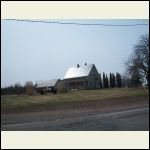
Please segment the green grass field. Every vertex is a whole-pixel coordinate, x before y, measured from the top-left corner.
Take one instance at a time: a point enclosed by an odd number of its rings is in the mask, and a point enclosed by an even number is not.
[[[25,95],[15,95],[1,96],[1,108],[2,112],[6,112],[10,110],[14,110],[21,109],[38,107],[45,106],[54,106],[59,105],[70,102],[85,101],[100,100],[123,97],[135,97],[140,96],[149,95],[149,91],[148,89],[144,89],[126,88],[119,88],[121,89],[115,88],[117,89],[109,89],[91,90],[85,90],[75,91],[67,93],[50,95],[35,95],[31,96]]]

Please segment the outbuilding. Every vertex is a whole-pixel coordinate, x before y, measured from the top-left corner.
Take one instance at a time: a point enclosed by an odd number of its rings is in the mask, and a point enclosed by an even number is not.
[[[61,81],[60,79],[55,79],[51,80],[41,81],[38,82],[36,88],[38,93],[39,92],[42,94],[46,92],[51,92],[55,94],[56,94],[58,90],[59,84]]]

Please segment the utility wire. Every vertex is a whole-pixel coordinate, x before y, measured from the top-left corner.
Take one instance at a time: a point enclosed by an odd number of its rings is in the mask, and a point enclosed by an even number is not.
[[[70,23],[57,21],[44,21],[32,20],[28,20],[24,19],[26,20],[20,19],[5,19],[3,20],[16,21],[26,22],[37,23],[42,23],[53,24],[57,24],[70,25],[74,25],[89,26],[141,26],[150,25],[148,24],[103,24],[95,23],[97,24],[87,23],[80,23],[74,22]]]

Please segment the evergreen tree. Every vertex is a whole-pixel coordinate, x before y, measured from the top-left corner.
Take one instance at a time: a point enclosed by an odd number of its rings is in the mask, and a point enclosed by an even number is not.
[[[118,88],[118,83],[119,85],[118,80],[118,71],[116,74],[116,82]]]
[[[105,83],[105,87],[108,88],[109,88],[109,84],[107,75],[106,74]]]
[[[116,81],[114,73],[112,73],[112,87],[115,88],[116,86]]]
[[[100,76],[100,88],[102,88],[102,84],[101,73]]]
[[[122,85],[121,75],[119,73],[119,86],[121,89]]]
[[[112,74],[110,72],[109,81],[110,88],[113,88],[113,81]]]
[[[106,88],[106,84],[105,77],[105,73],[103,71],[103,88]]]
[[[121,80],[121,76],[117,71],[116,76],[117,87],[121,88],[122,86]]]

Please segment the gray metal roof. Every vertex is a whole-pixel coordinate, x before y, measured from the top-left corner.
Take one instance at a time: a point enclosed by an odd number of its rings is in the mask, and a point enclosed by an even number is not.
[[[75,66],[77,67],[73,67],[69,68],[65,76],[64,75],[64,79],[73,78],[79,77],[88,76],[91,70],[94,65],[95,64],[90,64],[88,65],[84,65],[79,67]]]
[[[37,84],[37,88],[47,87],[51,86],[55,86],[57,82],[59,79],[53,79],[53,80],[39,81]]]

